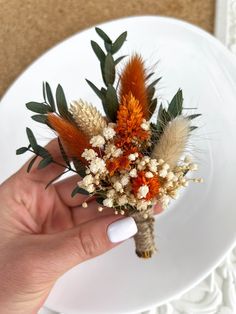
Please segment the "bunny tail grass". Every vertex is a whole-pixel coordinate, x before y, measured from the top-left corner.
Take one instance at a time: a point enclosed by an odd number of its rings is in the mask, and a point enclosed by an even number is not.
[[[152,157],[158,159],[160,158],[167,162],[172,170],[175,167],[179,159],[183,153],[185,149],[187,142],[190,130],[190,121],[182,116],[178,116],[167,125],[157,144],[155,145],[152,153]]]

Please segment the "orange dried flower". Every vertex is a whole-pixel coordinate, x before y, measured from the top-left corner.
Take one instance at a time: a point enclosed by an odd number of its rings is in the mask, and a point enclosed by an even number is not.
[[[106,161],[106,166],[108,170],[110,175],[113,176],[116,171],[125,170],[129,169],[130,166],[132,162],[128,157],[131,154],[137,152],[137,148],[136,147],[132,147],[132,148],[126,151],[120,156],[116,158],[110,159]]]
[[[54,114],[50,113],[51,114],[48,114],[47,120],[51,127],[56,131],[65,147],[69,156],[71,157],[75,157],[83,161],[85,160],[81,157],[81,155],[86,147],[87,148],[91,147],[91,146],[88,139],[86,135],[70,122]]]
[[[146,185],[149,187],[149,191],[146,196],[145,199],[145,200],[149,200],[157,196],[157,195],[159,191],[160,184],[158,176],[154,176],[151,178],[146,178],[145,175],[145,171],[139,171],[137,175],[137,177],[132,180],[132,193],[133,191],[134,195],[137,195],[140,187],[144,185]]]
[[[144,118],[147,119],[149,115],[148,112],[148,101],[147,92],[145,84],[146,77],[146,73],[144,65],[144,62],[141,56],[137,54],[135,54],[135,55],[131,57],[130,61],[128,62],[121,75],[120,84],[121,84],[120,93],[120,100],[122,101],[123,97],[124,97],[131,92],[133,95],[139,102],[141,106],[143,115]]]
[[[136,99],[131,92],[123,97],[122,102],[119,107],[117,115],[117,125],[116,130],[118,137],[116,144],[119,147],[121,147],[128,144],[128,147],[135,140],[139,142],[143,142],[149,138],[149,132],[145,131],[141,127],[144,117],[142,109],[139,100]]]

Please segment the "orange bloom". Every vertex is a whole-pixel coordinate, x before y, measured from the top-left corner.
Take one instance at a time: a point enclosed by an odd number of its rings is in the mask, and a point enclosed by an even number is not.
[[[143,113],[142,108],[139,101],[133,96],[131,92],[123,97],[121,105],[119,107],[117,115],[117,125],[116,130],[118,137],[116,144],[118,147],[122,147],[124,145],[128,145],[129,148],[134,141],[143,142],[149,138],[149,132],[145,131],[141,127],[144,117]]]
[[[47,118],[48,121],[51,127],[56,131],[65,147],[69,156],[71,157],[75,157],[83,161],[84,163],[84,159],[81,156],[85,148],[89,148],[91,146],[88,139],[84,133],[78,129],[78,128],[68,121],[54,114],[50,113]]]
[[[131,164],[132,164],[132,161],[129,160],[128,156],[138,151],[136,147],[132,147],[126,151],[120,156],[119,157],[110,159],[106,161],[106,166],[108,170],[110,175],[113,176],[116,171],[125,170],[129,169]],[[138,154],[141,156],[142,156],[140,153]]]
[[[145,200],[149,200],[157,196],[157,195],[159,191],[160,183],[157,175],[151,178],[146,178],[145,175],[145,171],[139,171],[137,177],[132,180],[132,190],[133,194],[137,196],[139,189],[141,186],[146,185],[149,187],[149,191],[146,196],[145,199]]]
[[[120,82],[121,86],[120,91],[120,100],[122,101],[124,97],[130,93],[131,92],[134,97],[139,101],[143,115],[144,118],[147,119],[149,114],[148,113],[148,101],[147,92],[145,84],[146,72],[144,67],[144,63],[141,56],[137,54],[135,54],[127,64],[121,75]]]

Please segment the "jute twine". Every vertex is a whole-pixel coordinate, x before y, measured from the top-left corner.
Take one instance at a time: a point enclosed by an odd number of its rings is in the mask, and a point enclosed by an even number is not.
[[[152,256],[156,249],[155,250],[154,233],[154,220],[155,222],[153,210],[154,209],[150,208],[143,212],[136,212],[131,215],[134,219],[137,225],[138,231],[136,235],[134,237],[136,248],[136,254],[140,257],[145,258],[149,258]]]

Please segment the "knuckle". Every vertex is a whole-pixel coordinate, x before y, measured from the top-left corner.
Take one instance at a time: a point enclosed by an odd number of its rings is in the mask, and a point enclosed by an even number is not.
[[[89,232],[87,231],[80,231],[77,238],[77,245],[78,253],[81,257],[83,259],[88,259],[93,257],[97,255],[101,250],[101,245],[100,241]]]

